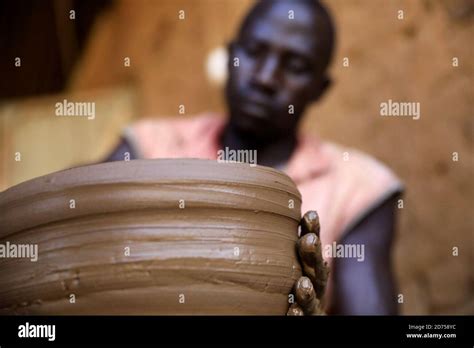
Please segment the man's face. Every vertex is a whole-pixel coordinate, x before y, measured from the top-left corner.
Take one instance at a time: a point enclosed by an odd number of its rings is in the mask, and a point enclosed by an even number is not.
[[[262,140],[268,140],[287,135],[295,130],[301,115],[307,105],[317,99],[326,85],[326,81],[318,48],[318,34],[325,31],[318,30],[317,17],[302,4],[286,2],[276,2],[264,13],[255,17],[230,47],[229,78],[226,89],[227,100],[230,108],[231,123],[238,131],[250,136],[258,137]],[[289,19],[289,11],[294,11],[294,19]],[[235,58],[239,58],[239,66],[234,66]]]

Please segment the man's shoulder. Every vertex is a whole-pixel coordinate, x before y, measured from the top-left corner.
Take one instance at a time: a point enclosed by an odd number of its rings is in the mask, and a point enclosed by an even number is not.
[[[360,186],[372,186],[376,184],[381,185],[383,184],[401,188],[404,186],[399,178],[392,169],[380,160],[369,154],[361,150],[331,142],[323,142],[324,150],[330,158],[331,168],[352,181],[357,181]]]
[[[190,116],[159,117],[147,117],[137,121],[132,124],[132,128],[145,129],[149,131],[156,131],[165,129],[169,130],[174,129],[178,130],[180,129],[201,128],[207,127],[211,124],[217,124],[223,122],[223,117],[217,113],[209,112],[205,112]]]
[[[343,234],[352,228],[365,216],[388,200],[400,194],[404,191],[404,185],[394,171],[381,161],[370,155],[360,150],[331,142],[325,142],[323,145],[325,151],[330,158],[330,166],[327,174],[331,177],[333,185],[331,200],[340,208]]]
[[[133,147],[140,158],[184,157],[193,156],[198,157],[204,154],[208,156],[215,143],[219,131],[225,123],[225,119],[214,113],[204,113],[194,116],[182,116],[158,118],[145,118],[134,123],[124,130],[124,136]]]

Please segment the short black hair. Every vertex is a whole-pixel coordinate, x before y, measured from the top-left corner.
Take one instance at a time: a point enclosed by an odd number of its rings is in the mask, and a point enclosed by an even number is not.
[[[318,29],[323,33],[319,36],[321,40],[318,45],[323,48],[321,57],[322,61],[322,68],[324,72],[329,65],[332,59],[335,50],[336,32],[333,19],[328,9],[318,0],[258,0],[244,19],[239,29],[238,36],[241,37],[245,31],[255,19],[259,18],[270,6],[278,2],[302,3],[310,8],[320,23]]]

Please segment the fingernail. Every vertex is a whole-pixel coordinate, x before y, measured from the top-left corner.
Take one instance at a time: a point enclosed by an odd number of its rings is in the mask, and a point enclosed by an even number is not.
[[[320,228],[319,217],[316,211],[307,211],[303,217],[303,222],[307,233],[316,233],[318,236],[320,232]]]
[[[308,213],[308,217],[310,220],[314,220],[318,219],[318,216],[316,212],[314,211],[309,211]]]
[[[310,233],[305,236],[306,243],[310,244],[308,245],[312,245],[316,244],[317,240],[317,236],[314,234]]]
[[[289,312],[288,313],[289,316],[304,316],[304,313],[302,309],[298,307],[294,308],[290,308]]]
[[[310,290],[312,288],[312,284],[309,278],[305,277],[303,277],[302,279],[301,277],[300,284],[301,288],[303,288],[307,290]]]

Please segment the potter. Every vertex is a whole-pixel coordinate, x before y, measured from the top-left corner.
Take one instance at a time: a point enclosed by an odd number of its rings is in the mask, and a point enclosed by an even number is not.
[[[323,4],[316,0],[262,0],[255,2],[227,46],[227,79],[225,87],[226,113],[203,112],[192,117],[158,117],[142,118],[130,125],[118,140],[115,148],[103,161],[121,161],[128,152],[131,159],[182,158],[195,158],[216,159],[218,149],[258,151],[258,164],[282,170],[294,180],[303,198],[302,214],[315,209],[321,218],[322,229],[320,235],[307,237],[301,245],[307,246],[306,252],[314,256],[307,258],[308,264],[302,266],[321,296],[325,276],[320,247],[334,242],[351,245],[371,245],[364,251],[364,263],[354,258],[326,258],[329,266],[333,265],[324,302],[327,312],[337,314],[395,314],[398,307],[395,297],[395,284],[390,259],[398,201],[403,191],[403,185],[397,176],[384,164],[359,150],[323,139],[313,132],[309,133],[303,120],[307,109],[317,103],[333,86],[329,67],[335,51],[336,31],[332,17]],[[309,285],[304,279],[295,285]],[[305,312],[292,308],[292,314]],[[369,300],[366,293],[374,294]]]

